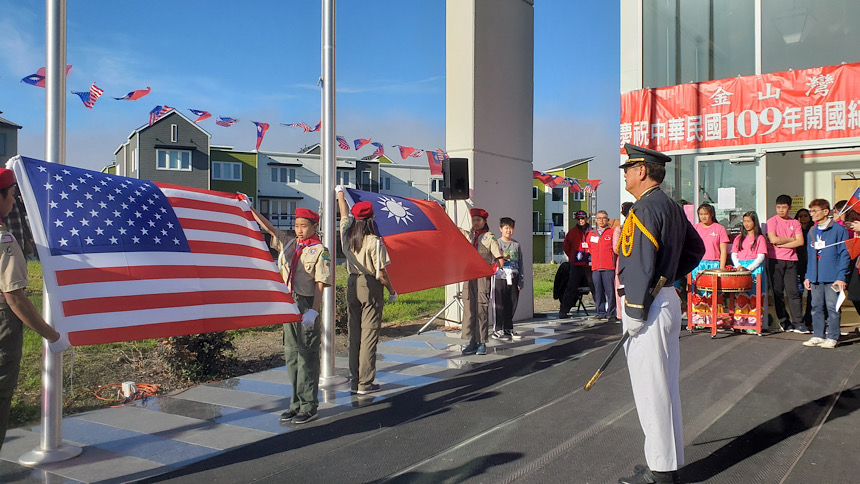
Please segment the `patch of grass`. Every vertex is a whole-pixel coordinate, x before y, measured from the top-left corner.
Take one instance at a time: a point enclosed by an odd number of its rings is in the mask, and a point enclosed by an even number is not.
[[[559,266],[558,264],[533,264],[534,298],[552,297],[555,274]]]

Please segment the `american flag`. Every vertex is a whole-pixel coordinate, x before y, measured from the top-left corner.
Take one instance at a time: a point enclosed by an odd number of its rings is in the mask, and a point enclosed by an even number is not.
[[[599,185],[602,183],[600,179],[585,179],[586,185],[584,188],[584,192],[591,194],[595,193]]]
[[[348,150],[351,148],[350,147],[346,140],[343,136],[336,136],[336,140],[340,148],[344,150]]]
[[[372,156],[378,157],[384,155],[384,147],[382,143],[375,142],[371,142],[371,145],[375,146],[376,150],[372,153]]]
[[[93,83],[90,88],[90,94],[89,101],[83,102],[90,110],[101,95],[102,95],[104,91],[97,87],[95,83]]]
[[[169,111],[175,109],[171,107],[164,105],[158,105],[150,112],[150,116],[149,123],[150,126],[156,122],[159,119],[168,113]]]
[[[300,320],[297,309],[254,222],[247,201],[234,194],[160,184],[15,156],[10,162],[28,210],[45,278],[55,329],[68,335],[73,345],[95,344],[216,331]]]
[[[225,127],[229,127],[236,123],[238,121],[240,121],[236,118],[226,117],[219,117],[216,121],[217,125]]]
[[[294,123],[288,124],[280,123],[284,126],[291,127],[298,127],[302,128],[305,133],[310,132],[312,129],[309,125],[303,122],[297,122],[299,123]]]

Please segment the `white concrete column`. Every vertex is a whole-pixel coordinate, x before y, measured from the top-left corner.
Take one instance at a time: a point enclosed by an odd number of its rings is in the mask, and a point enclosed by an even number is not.
[[[532,261],[532,204],[531,193],[533,142],[534,1],[528,0],[446,0],[446,147],[450,157],[464,157],[469,159],[471,198],[468,203],[458,202],[456,209],[458,225],[465,228],[471,226],[467,210],[472,205],[489,211],[488,227],[499,236],[499,217],[512,217],[516,222],[514,238],[521,244],[526,287],[520,297],[515,319],[531,318],[533,313]],[[446,291],[446,302],[454,295],[456,288],[450,286]],[[458,311],[449,311],[446,317],[459,321]],[[454,214],[453,202],[447,203],[449,213]]]

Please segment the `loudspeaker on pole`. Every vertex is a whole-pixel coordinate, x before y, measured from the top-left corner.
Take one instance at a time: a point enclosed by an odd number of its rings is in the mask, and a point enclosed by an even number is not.
[[[468,158],[445,158],[442,162],[443,181],[442,194],[444,200],[464,200],[469,198],[469,183]]]

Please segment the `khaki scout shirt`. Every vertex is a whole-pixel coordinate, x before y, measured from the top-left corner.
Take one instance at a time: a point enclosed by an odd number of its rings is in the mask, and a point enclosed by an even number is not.
[[[390,264],[390,260],[385,247],[380,237],[375,235],[365,235],[362,245],[358,253],[354,253],[349,247],[349,243],[346,237],[346,230],[353,224],[353,217],[341,218],[341,241],[346,261],[346,266],[349,274],[362,274],[377,277],[377,273]]]
[[[495,259],[502,258],[504,257],[498,242],[495,236],[492,232],[486,232],[481,237],[477,247],[478,253],[488,264],[492,264]],[[474,245],[474,231],[472,230],[467,231],[461,228],[460,230],[467,239]]]
[[[29,283],[27,272],[27,263],[22,251],[21,247],[5,225],[0,225],[0,308],[7,308],[8,304],[3,293],[11,292],[20,289],[26,288]]]
[[[321,282],[326,287],[331,286],[331,258],[327,249],[321,244],[302,248],[296,268],[296,272],[293,276],[291,288],[293,293],[304,296],[313,297],[316,283]],[[278,267],[285,282],[289,281],[290,273],[290,265],[297,246],[297,238],[289,235],[280,229],[274,228],[275,232],[269,245],[274,249],[279,251]]]

